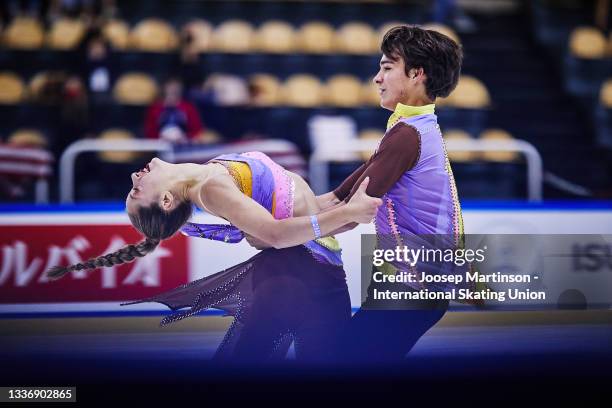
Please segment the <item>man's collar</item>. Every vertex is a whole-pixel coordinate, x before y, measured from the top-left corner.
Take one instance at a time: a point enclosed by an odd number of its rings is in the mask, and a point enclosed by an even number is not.
[[[396,106],[395,110],[388,120],[387,129],[388,129],[394,125],[402,118],[408,118],[414,116],[428,114],[433,114],[435,109],[435,104],[431,104],[420,106],[411,106],[398,103]]]

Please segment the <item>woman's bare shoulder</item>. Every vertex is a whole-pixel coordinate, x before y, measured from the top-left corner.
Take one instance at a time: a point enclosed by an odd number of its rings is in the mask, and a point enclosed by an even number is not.
[[[234,179],[228,174],[217,174],[210,177],[201,184],[199,193],[200,195],[201,204],[204,208],[203,209],[209,213],[218,214],[225,204],[228,198],[236,195],[241,192],[236,185]]]

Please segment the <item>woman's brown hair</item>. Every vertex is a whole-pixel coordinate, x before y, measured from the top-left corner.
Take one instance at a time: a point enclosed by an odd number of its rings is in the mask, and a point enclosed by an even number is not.
[[[133,226],[145,236],[145,240],[135,244],[127,245],[114,252],[90,259],[86,261],[68,266],[55,266],[47,271],[47,276],[52,279],[58,279],[70,271],[112,266],[130,262],[136,258],[145,256],[153,251],[162,240],[169,238],[184,225],[192,214],[192,206],[190,201],[181,201],[172,211],[164,211],[156,202],[148,207],[140,207],[135,214],[128,214]]]

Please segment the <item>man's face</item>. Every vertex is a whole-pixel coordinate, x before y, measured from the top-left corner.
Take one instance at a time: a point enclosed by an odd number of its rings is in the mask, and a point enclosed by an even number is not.
[[[373,80],[378,86],[381,100],[380,103],[383,108],[394,111],[397,103],[405,103],[414,87],[414,82],[405,74],[405,65],[402,58],[398,58],[393,60],[385,55],[383,55],[380,61],[380,68]]]

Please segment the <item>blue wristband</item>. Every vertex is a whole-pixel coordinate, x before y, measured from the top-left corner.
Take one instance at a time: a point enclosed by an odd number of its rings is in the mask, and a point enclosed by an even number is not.
[[[317,239],[321,238],[321,232],[316,215],[312,215],[310,218],[311,224],[315,235],[315,239]]]

